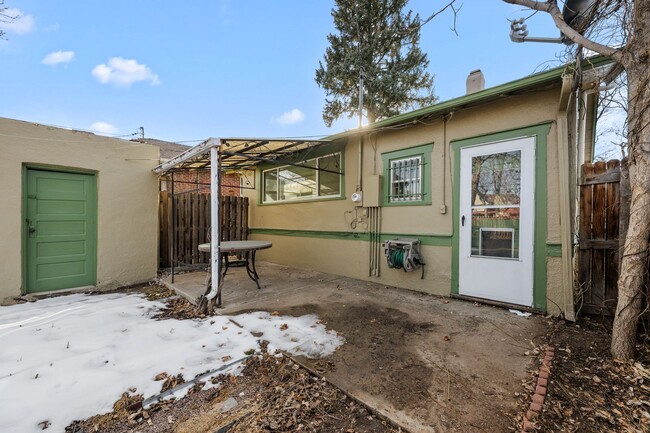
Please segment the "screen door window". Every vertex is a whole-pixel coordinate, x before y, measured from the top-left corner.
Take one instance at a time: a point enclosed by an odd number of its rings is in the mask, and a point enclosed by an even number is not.
[[[471,196],[471,202],[472,216],[471,221],[472,229],[471,256],[519,259],[519,233],[521,181],[521,151],[515,151],[476,156],[472,157]]]

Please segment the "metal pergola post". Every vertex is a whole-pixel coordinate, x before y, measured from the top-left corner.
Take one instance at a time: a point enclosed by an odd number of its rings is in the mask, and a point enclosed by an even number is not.
[[[220,269],[221,262],[220,257],[221,214],[220,210],[221,198],[221,158],[220,154],[221,140],[219,143],[210,148],[211,194],[211,246],[210,250],[211,258],[211,289],[206,298],[209,301],[216,297],[221,280]]]
[[[171,245],[170,249],[171,271],[171,283],[174,284],[175,268],[175,262],[176,240],[176,218],[175,191],[175,186],[174,171],[171,174],[171,212],[172,216],[171,227]]]

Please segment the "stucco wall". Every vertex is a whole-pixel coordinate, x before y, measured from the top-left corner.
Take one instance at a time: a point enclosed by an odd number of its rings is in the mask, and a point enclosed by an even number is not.
[[[95,172],[97,178],[98,200],[97,287],[102,288],[116,287],[149,280],[155,277],[157,269],[157,222],[158,182],[157,177],[152,171],[159,161],[159,149],[155,146],[102,137],[83,132],[78,132],[7,119],[0,117],[0,182],[3,186],[0,195],[0,278],[0,299],[20,295],[22,286],[22,187],[24,167],[55,168]]]
[[[421,252],[422,256],[427,264],[424,271],[424,279],[421,279],[421,270],[407,273],[402,270],[389,269],[384,258],[380,262],[380,278],[368,278],[369,248],[369,242],[356,240],[318,239],[306,237],[263,234],[254,234],[249,238],[271,241],[273,245],[272,249],[262,250],[257,255],[258,259],[278,263],[340,275],[359,279],[380,281],[384,284],[439,295],[448,295],[451,278],[451,256],[449,247],[421,246]]]
[[[454,155],[449,144],[453,141],[516,129],[547,122],[553,122],[547,138],[547,243],[560,242],[559,223],[559,198],[556,119],[559,94],[559,86],[551,89],[507,98],[478,107],[454,111],[444,130],[442,118],[436,118],[402,129],[389,129],[371,134],[364,139],[363,164],[363,176],[383,173],[381,153],[425,144],[433,143],[430,171],[431,181],[431,205],[419,206],[384,206],[381,210],[381,232],[385,234],[426,235],[439,239],[442,244],[453,235],[452,182]],[[355,205],[348,199],[357,186],[358,148],[356,138],[350,138],[345,150],[345,200],[339,200],[263,205],[258,205],[259,191],[245,192],[251,200],[250,227],[264,229],[285,229],[363,233],[368,230],[363,223],[351,228],[350,221],[355,215]],[[260,256],[274,262],[303,267],[369,280],[368,273],[368,242],[360,240],[337,240],[315,237],[276,236],[267,232],[252,237],[274,240],[274,247]],[[381,281],[387,284],[438,294],[449,294],[451,289],[451,247],[424,245],[423,255],[427,265],[424,280],[420,280],[420,271],[407,274],[401,271],[382,268]],[[561,282],[549,277],[548,282],[549,306],[562,295]],[[441,207],[446,208],[446,213],[441,213]]]

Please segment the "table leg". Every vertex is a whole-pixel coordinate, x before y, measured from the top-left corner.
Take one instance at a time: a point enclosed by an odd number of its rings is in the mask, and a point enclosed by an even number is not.
[[[224,278],[228,270],[229,266],[229,264],[228,253],[222,253],[221,257],[222,257],[224,264],[223,268],[222,279]]]
[[[256,251],[254,250],[249,253],[248,251],[245,256],[246,262],[246,270],[249,276],[256,284],[258,289],[261,289],[259,282],[259,277],[256,271],[255,264],[255,259]]]

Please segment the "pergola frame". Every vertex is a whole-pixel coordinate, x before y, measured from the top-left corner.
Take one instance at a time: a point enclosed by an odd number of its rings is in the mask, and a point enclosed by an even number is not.
[[[154,172],[161,176],[171,174],[173,178],[174,172],[210,169],[211,210],[210,243],[211,286],[205,297],[209,304],[213,307],[219,287],[222,283],[221,271],[220,248],[221,241],[220,237],[221,217],[220,207],[221,201],[221,173],[225,170],[253,170],[261,163],[295,166],[342,175],[342,171],[338,172],[300,164],[295,158],[299,155],[301,160],[307,159],[311,150],[331,144],[332,140],[311,140],[280,138],[209,138],[209,139],[173,158],[155,168]],[[172,211],[172,220],[175,221],[175,216]],[[172,246],[174,246],[174,236],[172,236]],[[172,204],[174,199],[172,186]],[[173,271],[173,256],[172,258],[172,273]]]

